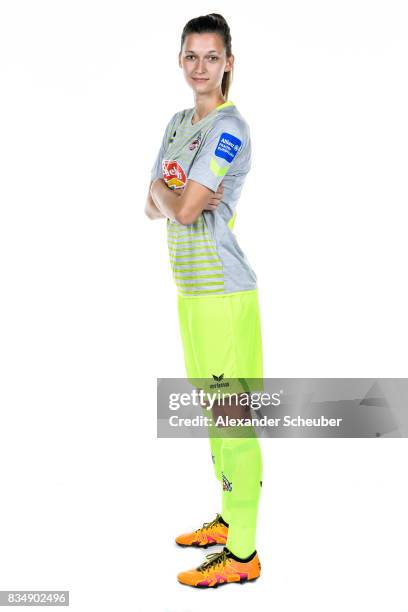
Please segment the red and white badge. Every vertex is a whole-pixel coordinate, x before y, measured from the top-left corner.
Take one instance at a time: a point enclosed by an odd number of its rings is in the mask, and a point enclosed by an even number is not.
[[[162,164],[163,178],[168,186],[169,187],[174,189],[183,188],[187,181],[186,173],[180,164],[175,160],[163,160]]]

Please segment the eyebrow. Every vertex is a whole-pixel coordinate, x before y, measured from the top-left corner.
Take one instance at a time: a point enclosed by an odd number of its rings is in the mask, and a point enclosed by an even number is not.
[[[191,50],[186,50],[185,53],[195,53],[195,51]],[[212,52],[218,53],[218,51],[216,50],[211,50],[206,53],[214,53]]]

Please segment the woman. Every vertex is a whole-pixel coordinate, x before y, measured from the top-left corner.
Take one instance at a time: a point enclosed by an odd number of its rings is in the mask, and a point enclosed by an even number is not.
[[[187,375],[190,382],[206,379],[205,389],[210,388],[210,382],[222,380],[222,391],[239,392],[231,406],[215,405],[210,430],[210,443],[216,476],[222,485],[222,514],[196,530],[177,537],[176,542],[182,546],[206,547],[218,544],[224,545],[222,551],[211,555],[199,568],[180,573],[177,578],[181,583],[197,587],[214,587],[218,584],[254,580],[260,575],[260,564],[255,545],[257,511],[262,481],[262,462],[260,446],[252,427],[217,427],[215,423],[219,416],[249,416],[241,401],[250,389],[249,380],[263,378],[261,330],[256,276],[232,232],[236,207],[251,160],[251,146],[248,126],[235,105],[228,97],[234,60],[231,50],[231,38],[228,25],[221,15],[211,14],[190,20],[183,29],[179,62],[187,82],[193,91],[195,107],[177,112],[169,122],[152,172],[146,212],[150,219],[167,218],[167,237],[172,271],[178,290],[178,311]]]

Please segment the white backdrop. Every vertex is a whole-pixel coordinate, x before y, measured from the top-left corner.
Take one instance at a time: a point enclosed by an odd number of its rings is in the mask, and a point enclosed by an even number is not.
[[[221,12],[230,23],[235,61],[234,81],[230,95],[252,130],[253,164],[238,207],[235,233],[258,277],[263,331],[265,377],[407,377],[406,241],[408,108],[406,2],[379,1],[235,3],[162,2],[25,1],[0,4],[1,324],[1,505],[0,589],[69,589],[74,611],[198,612],[226,605],[234,609],[330,612],[408,612],[405,576],[407,543],[406,440],[262,440],[265,470],[257,541],[264,574],[256,583],[206,591],[179,586],[175,574],[202,561],[202,552],[177,548],[172,541],[177,534],[211,519],[221,507],[206,440],[156,440],[155,431],[156,377],[185,376],[176,312],[176,292],[168,264],[164,221],[150,221],[143,213],[151,169],[167,121],[177,111],[194,103],[176,60],[184,22],[203,13]]]

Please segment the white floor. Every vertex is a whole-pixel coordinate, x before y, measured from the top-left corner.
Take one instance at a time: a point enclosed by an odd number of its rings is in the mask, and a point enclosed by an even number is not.
[[[406,439],[262,439],[264,472],[257,545],[262,565],[262,577],[253,584],[227,585],[210,591],[181,586],[176,579],[177,572],[196,566],[203,560],[205,552],[176,547],[174,536],[212,519],[221,508],[219,490],[213,472],[207,439],[155,439],[153,413],[150,426],[126,427],[126,410],[114,420],[108,410],[97,415],[69,425],[62,439],[32,437],[36,415],[18,426],[18,415],[2,440],[2,473],[0,589],[69,589],[71,609],[77,612],[133,611],[148,612],[202,612],[226,606],[235,611],[247,610],[290,612],[407,612],[406,553],[408,547],[406,469],[408,458]],[[50,428],[57,429],[50,416]]]
[[[158,440],[157,455],[162,458],[162,476],[156,496],[156,508],[161,503],[165,519],[161,522],[156,539],[156,555],[151,549],[151,560],[161,567],[162,579],[159,587],[153,575],[143,583],[145,602],[141,610],[163,612],[207,612],[209,607],[247,610],[254,606],[259,610],[295,611],[404,612],[408,609],[406,578],[407,523],[408,507],[404,472],[408,457],[408,449],[404,440],[282,440],[263,439],[262,443],[264,462],[264,481],[260,510],[257,545],[262,565],[262,576],[257,582],[240,585],[229,585],[210,591],[190,588],[177,584],[175,577],[177,572],[197,565],[204,558],[204,552],[180,548],[172,543],[173,536],[182,531],[200,526],[202,521],[211,520],[220,507],[217,503],[218,487],[210,469],[206,440]]]

